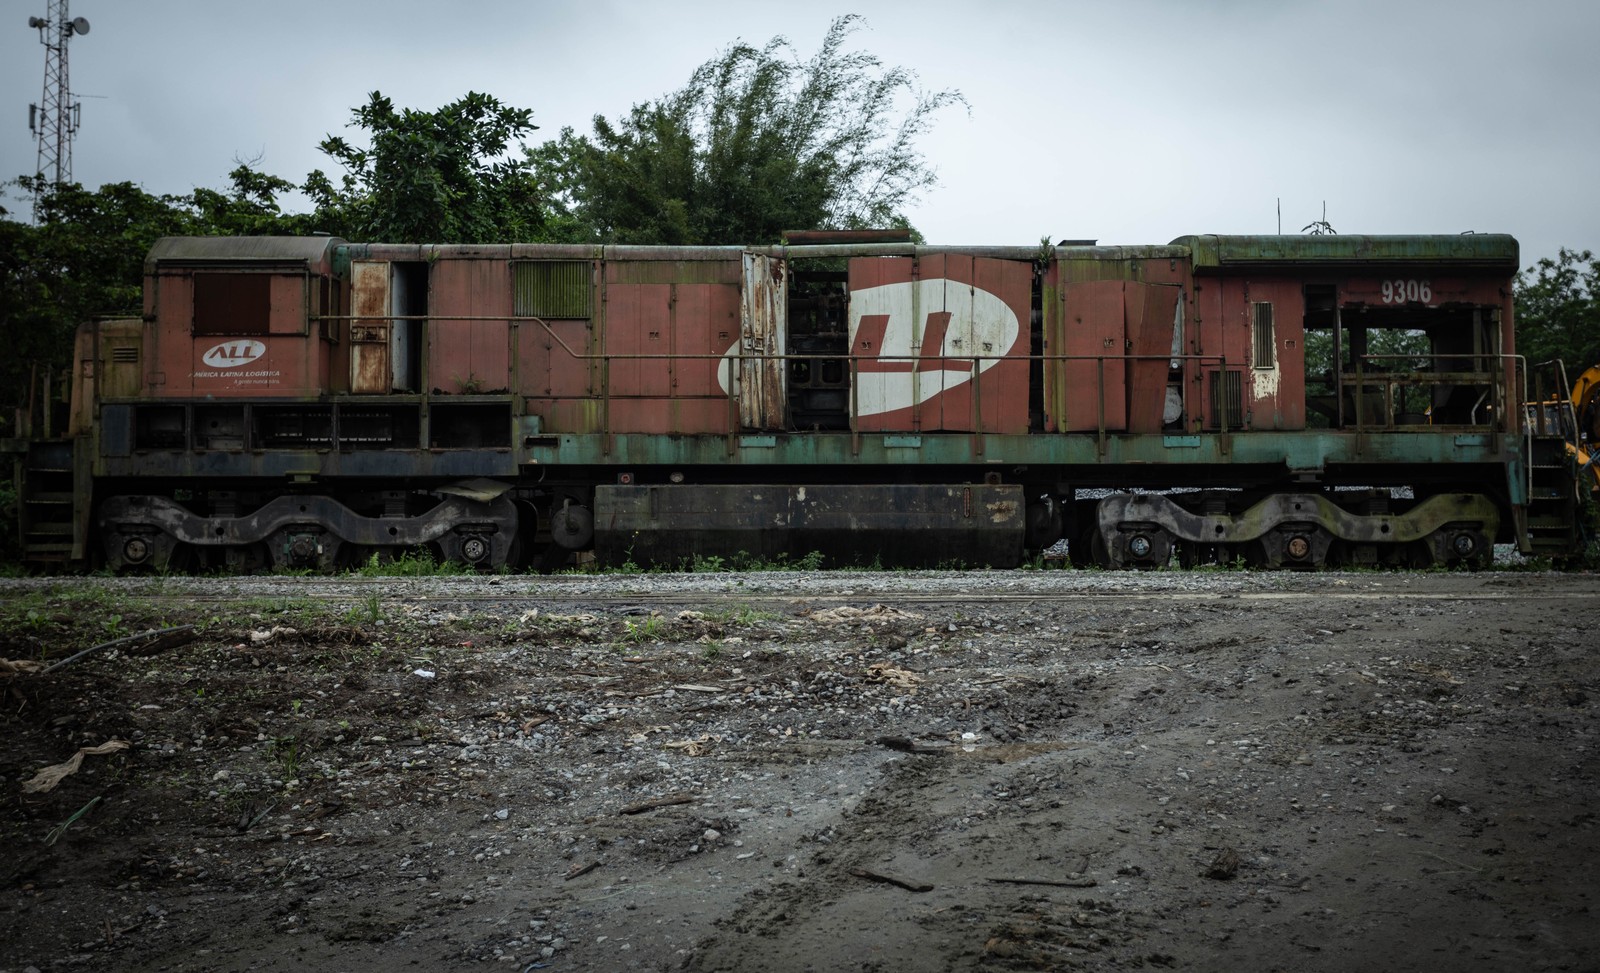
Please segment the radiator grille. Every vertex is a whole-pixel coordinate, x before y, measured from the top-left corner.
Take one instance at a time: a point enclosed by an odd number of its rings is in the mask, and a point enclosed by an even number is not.
[[[591,317],[593,292],[591,264],[585,261],[531,261],[514,264],[514,315],[559,319],[585,319]]]

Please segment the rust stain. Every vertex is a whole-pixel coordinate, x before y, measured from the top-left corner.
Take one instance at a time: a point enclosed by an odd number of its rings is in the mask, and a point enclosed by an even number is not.
[[[387,318],[389,298],[389,264],[381,262],[357,262],[352,267],[352,306],[355,317],[350,329],[350,386],[353,393],[379,394],[390,392],[390,335],[392,324]]]
[[[1018,517],[1019,505],[1014,501],[993,501],[987,505],[991,515],[991,522],[998,524],[1009,523]]]
[[[744,256],[744,274],[739,367],[739,402],[741,427],[749,429],[782,429],[785,415],[784,336],[785,293],[782,262],[765,256],[748,253]]]

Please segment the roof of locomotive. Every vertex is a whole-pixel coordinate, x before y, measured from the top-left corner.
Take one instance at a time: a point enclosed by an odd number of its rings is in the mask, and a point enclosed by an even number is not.
[[[329,236],[259,236],[237,237],[203,236],[162,237],[154,243],[145,261],[145,273],[153,273],[159,263],[199,264],[264,263],[304,264],[326,272],[330,265],[330,254],[333,248],[345,242],[340,238]]]
[[[1054,254],[1096,259],[1187,258],[1188,250],[1183,246],[1165,245],[1115,246],[1111,245],[1001,246],[960,246],[899,243],[846,243],[791,245],[678,246],[607,244],[413,244],[347,243],[338,249],[344,261],[369,259],[423,261],[441,258],[470,259],[668,260],[679,261],[716,261],[736,259],[745,252],[780,258],[800,259],[860,256],[923,256],[949,254],[1033,261]]]
[[[1384,263],[1445,264],[1515,271],[1519,269],[1519,246],[1510,235],[1466,233],[1455,235],[1204,235],[1180,237],[1172,243],[1189,249],[1196,271],[1248,266],[1306,264],[1327,265]]]
[[[333,236],[165,237],[154,243],[144,266],[149,274],[160,264],[293,263],[326,273],[343,273],[351,260],[494,259],[663,260],[684,261],[729,260],[744,252],[794,259],[860,256],[918,256],[956,254],[1018,260],[1063,259],[1083,260],[1192,259],[1194,270],[1216,272],[1255,266],[1390,264],[1445,264],[1514,271],[1520,268],[1518,242],[1507,234],[1467,234],[1453,235],[1195,235],[1179,237],[1166,245],[1111,246],[1077,243],[1023,247],[969,247],[884,243],[694,247],[582,244],[408,244],[350,243]]]

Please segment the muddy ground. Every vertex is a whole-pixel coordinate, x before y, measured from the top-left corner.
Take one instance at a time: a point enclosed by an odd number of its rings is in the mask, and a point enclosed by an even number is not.
[[[0,869],[0,969],[7,970],[693,970],[1594,970],[1600,962],[1600,824],[1597,820],[1600,577],[1527,573],[1294,575],[1011,573],[417,579],[0,581],[0,659],[47,662],[142,629],[195,624],[182,644],[130,642],[49,673],[0,674],[0,792],[7,804]],[[91,756],[50,790],[28,788],[42,769],[112,740],[132,746]]]

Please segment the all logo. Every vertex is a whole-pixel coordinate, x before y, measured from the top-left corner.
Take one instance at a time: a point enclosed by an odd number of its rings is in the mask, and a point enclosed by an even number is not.
[[[1002,298],[981,288],[939,277],[857,289],[850,294],[850,352],[857,357],[855,407],[859,416],[866,417],[905,409],[971,382],[975,373],[987,371],[1012,352],[1022,334],[1018,316]],[[734,344],[719,363],[718,380],[723,390],[735,395],[738,387],[736,361],[740,345]]]
[[[253,340],[239,339],[218,344],[205,351],[202,357],[204,364],[210,367],[222,369],[238,367],[256,361],[266,353],[265,343]]]
[[[972,381],[973,375],[993,368],[1002,356],[1009,355],[1022,333],[1017,315],[1003,299],[984,289],[940,278],[934,278],[859,289],[850,294],[851,353],[863,357],[858,368],[856,394],[858,414],[864,417],[909,408]]]

